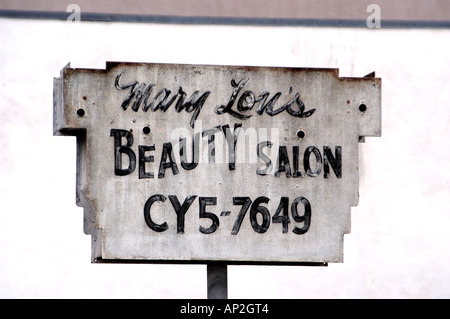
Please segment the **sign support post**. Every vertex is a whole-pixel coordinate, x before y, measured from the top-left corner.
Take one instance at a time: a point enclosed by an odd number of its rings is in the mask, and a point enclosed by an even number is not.
[[[359,202],[359,145],[369,136],[381,136],[381,80],[371,73],[362,78],[340,77],[337,69],[196,65],[108,62],[105,69],[84,69],[64,67],[59,78],[54,79],[53,135],[72,135],[77,137],[77,161],[76,204],[84,208],[84,232],[92,237],[92,263],[193,263],[207,265],[207,298],[212,299],[227,299],[227,265],[255,264],[260,265],[304,265],[325,266],[329,263],[343,263],[344,237],[351,229],[351,209]]]
[[[228,299],[227,274],[227,264],[223,263],[208,263],[207,266],[207,299]]]

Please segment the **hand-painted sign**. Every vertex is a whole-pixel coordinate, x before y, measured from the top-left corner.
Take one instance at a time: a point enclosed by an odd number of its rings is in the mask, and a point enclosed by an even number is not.
[[[317,69],[121,63],[107,63],[106,70],[64,68],[54,82],[54,135],[77,135],[77,204],[85,209],[85,233],[92,235],[92,260],[96,262],[197,262],[220,261],[231,263],[312,263],[343,262],[343,234],[350,232],[350,207],[358,204],[358,144],[364,136],[381,136],[381,79],[373,77],[355,78],[339,78],[337,69]]]

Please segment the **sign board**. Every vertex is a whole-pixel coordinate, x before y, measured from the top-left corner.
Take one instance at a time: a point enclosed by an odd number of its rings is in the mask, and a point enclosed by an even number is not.
[[[64,68],[54,82],[54,135],[77,135],[77,204],[85,208],[84,232],[92,236],[92,262],[178,262],[193,263],[217,261],[229,263],[323,263],[343,261],[343,235],[350,232],[350,207],[358,204],[358,144],[367,136],[381,136],[381,79],[373,77],[355,78],[340,78],[337,69],[323,69],[123,63],[106,63],[106,70]]]

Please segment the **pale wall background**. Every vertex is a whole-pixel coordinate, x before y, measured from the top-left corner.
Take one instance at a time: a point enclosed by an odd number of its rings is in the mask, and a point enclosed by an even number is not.
[[[345,236],[345,262],[324,268],[298,267],[229,266],[229,298],[450,298],[450,153],[449,149],[450,95],[450,29],[372,29],[289,27],[201,26],[80,22],[73,24],[63,21],[1,19],[0,25],[0,298],[206,298],[206,266],[148,265],[90,265],[90,237],[83,234],[83,211],[75,205],[75,137],[52,137],[52,82],[64,65],[71,61],[73,67],[104,68],[105,61],[150,62],[270,66],[326,67],[339,68],[341,76],[363,76],[373,71],[383,80],[383,137],[369,138],[360,147],[360,204],[352,210],[352,233]]]

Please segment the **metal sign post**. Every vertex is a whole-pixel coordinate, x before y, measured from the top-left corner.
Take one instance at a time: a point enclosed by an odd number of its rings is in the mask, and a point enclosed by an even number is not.
[[[227,264],[221,263],[208,263],[207,266],[207,299],[228,299],[228,285],[227,278],[228,280],[227,271]]]

